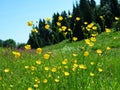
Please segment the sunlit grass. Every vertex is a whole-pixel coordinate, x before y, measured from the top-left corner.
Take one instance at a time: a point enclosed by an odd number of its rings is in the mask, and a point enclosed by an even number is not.
[[[119,73],[120,67],[119,68],[120,62],[119,63],[120,58],[120,32],[115,32],[114,31],[107,33],[105,32],[101,34],[96,37],[96,41],[93,46],[89,46],[84,40],[78,42],[74,42],[70,43],[66,40],[62,42],[55,45],[49,46],[47,46],[43,48],[39,48],[38,51],[34,50],[31,50],[30,47],[25,47],[29,49],[25,50],[16,50],[6,49],[0,48],[0,90],[119,90],[120,88],[120,71]],[[13,52],[19,52],[21,56],[17,57],[13,53]]]

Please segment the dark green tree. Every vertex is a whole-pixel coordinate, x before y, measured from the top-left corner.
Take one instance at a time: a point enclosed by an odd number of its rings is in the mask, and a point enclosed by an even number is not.
[[[12,39],[8,39],[4,41],[3,42],[3,47],[14,48],[16,48],[16,42]]]
[[[3,40],[0,39],[0,47],[3,47]]]

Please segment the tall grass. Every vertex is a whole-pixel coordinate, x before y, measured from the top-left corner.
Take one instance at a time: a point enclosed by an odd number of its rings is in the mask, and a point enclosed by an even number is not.
[[[116,32],[112,31],[113,32],[107,33],[105,32],[97,36],[96,39],[97,40],[94,44],[94,46],[89,46],[84,40],[77,42],[68,43],[67,40],[64,41],[58,44],[50,46],[46,46],[46,47],[42,49],[42,53],[40,54],[36,53],[36,50],[16,50],[6,49],[0,48],[0,90],[119,90],[120,88],[120,71],[119,73],[120,67],[119,68],[120,62],[119,63],[120,58],[120,32]],[[13,51],[21,53],[19,57],[14,57]],[[96,51],[99,50],[99,52]]]

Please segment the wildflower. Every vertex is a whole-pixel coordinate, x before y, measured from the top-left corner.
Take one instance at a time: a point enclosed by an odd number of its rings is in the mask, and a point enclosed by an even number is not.
[[[36,51],[36,53],[41,54],[42,50],[42,48],[37,48]]]
[[[116,19],[118,22],[119,18],[120,17],[115,17],[115,21]]]
[[[95,43],[91,42],[90,41],[89,46],[93,47],[91,46],[94,46],[94,44]]]
[[[28,27],[29,26],[32,26],[33,25],[32,21],[31,21],[27,22]]]
[[[80,17],[76,17],[76,21],[79,21],[80,19]]]
[[[94,65],[94,62],[90,62],[91,65]]]
[[[86,52],[85,50],[84,55],[86,58],[89,54],[89,52],[87,51]]]
[[[102,68],[98,68],[98,71],[101,72],[103,71]]]
[[[97,27],[95,26],[92,27],[93,30],[97,30]]]
[[[30,66],[25,66],[25,69],[28,69],[29,67]]]
[[[94,74],[95,73],[90,72],[90,76],[92,76],[93,78]]]
[[[75,57],[79,55],[75,53],[71,54]]]
[[[68,30],[69,31],[71,32],[72,31],[69,27]]]
[[[36,83],[40,83],[40,79],[38,78],[36,78],[35,81]]]
[[[44,54],[43,58],[44,56],[44,59],[49,59],[50,57],[50,55],[48,54]]]
[[[65,26],[63,26],[61,27],[62,31],[66,31],[67,27]]]
[[[37,29],[33,29],[32,31],[31,29],[31,32],[36,33],[38,33],[38,30]]]
[[[72,18],[72,15],[69,15],[69,18]]]
[[[103,16],[100,16],[101,19],[104,19]]]
[[[107,28],[104,30],[108,33],[112,31],[111,30]]]
[[[90,44],[90,40],[89,39],[85,39],[86,44]]]
[[[68,63],[68,59],[64,59],[62,62],[62,64],[67,64]]]
[[[53,69],[50,71],[55,72],[57,71],[56,68],[51,68]]]
[[[31,45],[28,45],[24,46],[26,50],[30,50],[31,49]]]
[[[90,39],[92,42],[96,42],[96,38],[95,37],[91,37]]]
[[[60,22],[56,22],[57,26],[61,26],[61,23]]]
[[[68,72],[64,72],[65,77],[66,76],[69,76],[71,74]]]
[[[29,87],[28,90],[33,90],[32,87]]]
[[[32,66],[30,67],[33,72],[35,70],[35,66]]]
[[[107,46],[106,50],[110,50],[112,48],[108,47]]]
[[[14,52],[12,52],[16,59],[17,58],[21,56],[22,55],[18,52],[12,51]]]
[[[83,64],[81,64],[80,63],[79,68],[83,69],[87,69],[87,67]]]
[[[14,85],[10,84],[11,89]]]
[[[93,38],[94,37],[98,35],[97,34],[91,34]]]
[[[58,79],[53,80],[58,83],[60,80]]]
[[[89,22],[84,22],[85,25],[89,24],[87,23]]]
[[[100,55],[102,54],[102,50],[98,49],[96,52]]]
[[[73,37],[72,39],[73,41],[77,41],[79,39],[77,37]]]
[[[87,25],[88,28],[92,28],[94,24],[92,23],[91,23]]]
[[[63,19],[62,15],[61,17],[60,15],[58,18],[59,21],[62,21]]]
[[[46,18],[46,21],[50,21],[50,18]]]
[[[37,64],[41,65],[39,64],[41,64],[41,60],[37,60],[36,63]]]
[[[49,67],[46,66],[45,69],[47,72],[49,69]]]
[[[5,69],[4,70],[5,74],[6,73],[10,72],[10,70],[11,69],[7,68]]]
[[[44,78],[43,83],[47,83],[48,81],[49,80],[45,79]]]
[[[47,31],[50,27],[49,23],[48,25],[47,23],[45,26],[45,29],[47,29]]]
[[[34,84],[34,87],[37,88],[38,86],[38,84]]]

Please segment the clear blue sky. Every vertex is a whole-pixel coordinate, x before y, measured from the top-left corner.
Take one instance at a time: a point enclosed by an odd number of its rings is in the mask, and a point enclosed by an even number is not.
[[[18,43],[26,43],[29,37],[29,34],[32,28],[27,26],[27,24],[25,24],[29,21],[33,21],[34,22],[39,21],[40,17],[42,19],[44,19],[48,17],[52,17],[52,16],[54,12],[58,12],[60,13],[64,10],[68,11],[68,10],[72,11],[73,3],[80,0],[0,0],[0,31],[0,39],[5,40],[10,38],[15,40]],[[97,4],[99,1],[100,0],[96,0]]]

